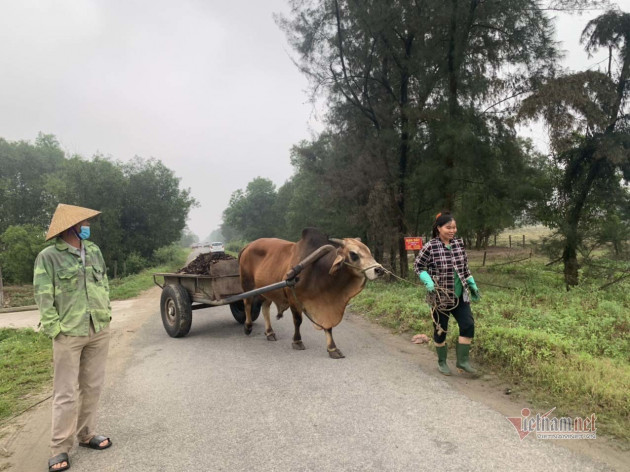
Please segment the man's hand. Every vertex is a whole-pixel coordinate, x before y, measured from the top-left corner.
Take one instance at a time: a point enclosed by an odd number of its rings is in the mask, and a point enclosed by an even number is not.
[[[435,285],[432,279],[428,273],[427,271],[422,271],[419,275],[420,280],[423,282],[428,292],[434,292],[435,290]]]

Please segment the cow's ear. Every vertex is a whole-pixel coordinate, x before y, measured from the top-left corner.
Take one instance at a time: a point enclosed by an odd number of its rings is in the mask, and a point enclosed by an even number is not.
[[[329,271],[329,274],[332,275],[336,273],[340,268],[345,258],[341,255],[337,255]]]

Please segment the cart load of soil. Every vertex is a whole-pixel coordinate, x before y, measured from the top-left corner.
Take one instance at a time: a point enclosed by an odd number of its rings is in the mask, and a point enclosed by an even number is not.
[[[198,256],[186,266],[178,271],[176,273],[183,274],[208,275],[224,275],[225,270],[229,267],[232,272],[235,270],[238,276],[238,262],[236,258],[230,255],[223,253],[203,253]],[[233,262],[226,262],[228,261],[235,261]]]

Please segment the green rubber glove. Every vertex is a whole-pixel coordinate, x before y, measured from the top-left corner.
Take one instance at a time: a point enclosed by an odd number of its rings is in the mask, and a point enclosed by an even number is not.
[[[427,271],[422,271],[419,275],[420,280],[423,282],[427,290],[427,291],[431,292],[435,291],[435,286],[433,281]]]
[[[481,295],[479,290],[473,277],[471,276],[465,281],[467,282],[470,293],[471,300],[475,302],[479,301],[481,299]]]

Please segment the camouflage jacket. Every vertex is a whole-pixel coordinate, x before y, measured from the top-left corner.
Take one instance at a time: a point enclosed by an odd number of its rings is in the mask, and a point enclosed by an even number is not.
[[[89,324],[91,316],[96,333],[106,327],[111,319],[111,310],[109,298],[109,287],[103,257],[97,245],[88,241],[83,241],[85,249],[85,267],[82,262],[79,250],[71,246],[58,237],[54,244],[41,251],[35,261],[33,282],[36,302],[39,308],[41,319],[41,330],[52,339],[60,333],[71,336],[89,336]]]

